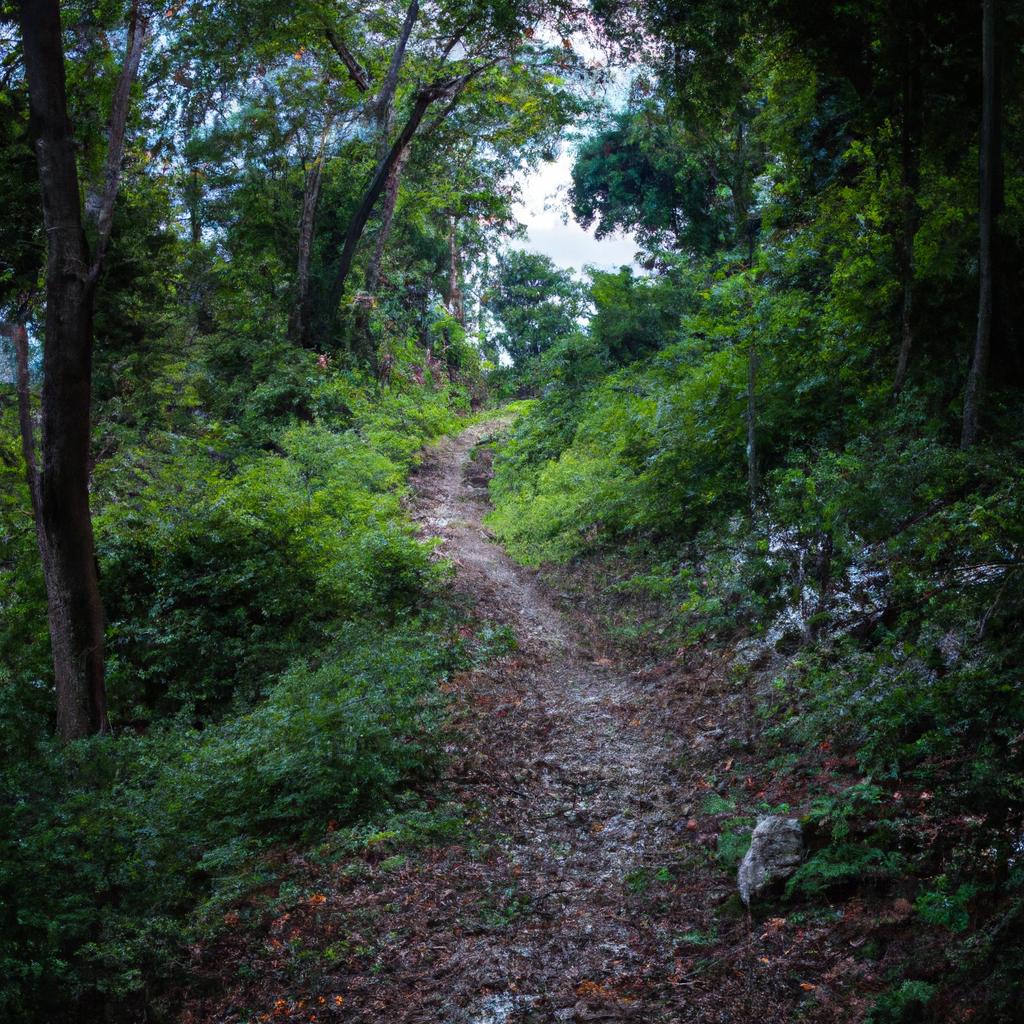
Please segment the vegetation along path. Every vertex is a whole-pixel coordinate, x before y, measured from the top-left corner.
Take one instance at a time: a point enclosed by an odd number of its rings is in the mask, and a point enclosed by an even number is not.
[[[408,847],[372,840],[350,858],[325,865],[298,855],[289,867],[305,896],[256,934],[238,933],[203,955],[217,995],[191,1002],[184,1020],[222,1023],[263,1020],[372,1021],[466,1024],[566,1021],[787,1021],[800,1003],[813,1020],[849,1020],[850,1000],[827,987],[843,974],[842,957],[831,953],[825,929],[787,929],[781,918],[753,926],[736,901],[733,864],[724,869],[717,852],[723,785],[707,782],[743,716],[738,706],[732,719],[727,687],[708,662],[696,673],[672,663],[637,668],[610,651],[579,608],[562,608],[561,597],[506,555],[485,528],[491,438],[502,421],[481,422],[431,448],[416,476],[413,514],[425,536],[439,537],[439,555],[455,564],[454,588],[483,628],[508,627],[518,638],[515,652],[455,676],[449,684],[459,727],[442,795],[467,810],[468,820],[453,841]],[[224,988],[223,964],[240,964],[243,980]]]

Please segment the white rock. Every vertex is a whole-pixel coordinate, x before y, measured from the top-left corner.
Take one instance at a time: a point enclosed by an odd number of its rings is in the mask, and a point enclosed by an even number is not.
[[[803,843],[801,826],[798,819],[769,816],[760,820],[753,832],[751,846],[740,865],[738,873],[738,887],[744,903],[749,905],[752,898],[759,896],[775,882],[787,878],[794,873],[801,859]]]

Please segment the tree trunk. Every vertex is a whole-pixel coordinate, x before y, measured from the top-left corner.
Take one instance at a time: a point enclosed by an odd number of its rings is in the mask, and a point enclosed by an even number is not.
[[[47,241],[46,304],[42,399],[42,467],[37,490],[40,549],[48,597],[48,616],[55,676],[58,732],[69,740],[108,730],[104,676],[104,624],[89,504],[89,462],[94,295],[111,229],[120,172],[131,84],[138,69],[145,29],[134,4],[125,61],[114,96],[103,187],[98,213],[96,257],[91,262],[83,228],[74,144],[67,112],[65,70],[58,0],[21,0],[20,17],[33,139],[37,157]]]
[[[983,96],[979,151],[979,300],[976,338],[964,399],[961,447],[967,449],[977,443],[979,432],[979,414],[986,382],[993,321],[993,240],[997,185],[1000,175],[999,90],[996,39],[997,0],[983,0],[982,9]]]
[[[434,90],[423,90],[417,95],[410,115],[398,137],[383,160],[379,164],[362,199],[349,224],[339,261],[331,294],[331,309],[336,308],[341,299],[348,276],[351,270],[356,250],[372,211],[387,181],[389,174],[410,142],[431,103],[438,97]]]
[[[419,15],[419,0],[410,0],[400,34],[393,51],[387,72],[373,103],[373,109],[378,135],[378,144],[377,159],[384,160],[388,149],[388,137],[391,127],[394,97],[397,91],[401,67],[403,63],[408,42]]]
[[[379,228],[372,256],[367,271],[365,281],[365,290],[368,300],[359,307],[356,319],[356,332],[366,352],[373,352],[373,341],[370,329],[370,311],[380,283],[383,257],[390,234],[400,189],[401,177],[409,156],[410,147],[406,146],[390,170],[385,188]]]
[[[410,149],[407,145],[398,156],[389,173],[384,192],[384,202],[380,217],[380,225],[373,253],[366,277],[366,291],[372,295],[376,293],[380,280],[383,255],[389,238],[400,189],[401,177],[409,157]]]
[[[298,243],[295,296],[289,326],[289,334],[292,340],[303,347],[309,347],[309,336],[310,272],[316,215],[322,186],[322,176],[327,140],[332,123],[329,119],[322,134],[318,151],[306,175]]]
[[[459,252],[457,242],[457,218],[453,215],[450,222],[449,237],[449,244],[450,258],[448,292],[446,304],[450,312],[460,324],[465,324],[465,311],[460,281],[461,273]]]
[[[759,362],[753,330],[748,345],[746,404],[746,450],[748,491],[751,508],[756,508],[760,494],[760,476],[758,462],[756,419],[756,381]]]
[[[920,146],[923,112],[921,101],[921,31],[917,0],[904,0],[903,35],[904,52],[902,72],[901,157],[901,233],[899,245],[899,265],[902,295],[901,312],[901,339],[893,388],[894,394],[898,396],[905,384],[914,340],[915,242],[920,223],[921,212],[917,197],[920,181]]]

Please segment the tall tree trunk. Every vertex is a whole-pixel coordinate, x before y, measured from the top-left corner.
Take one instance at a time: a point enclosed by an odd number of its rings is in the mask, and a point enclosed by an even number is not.
[[[961,447],[966,449],[977,443],[979,432],[979,415],[987,376],[993,321],[994,279],[994,223],[1000,174],[999,83],[996,41],[997,0],[982,0],[983,95],[979,150],[979,300],[977,330],[971,365],[965,389]]]
[[[388,138],[391,127],[394,99],[397,90],[401,68],[403,64],[408,42],[417,20],[419,12],[419,0],[410,0],[401,30],[390,60],[388,69],[373,102],[373,109],[378,135],[377,160],[382,161],[388,153]]]
[[[449,239],[449,255],[450,253],[448,291],[446,304],[450,312],[460,324],[465,324],[465,310],[460,280],[461,276],[460,258],[457,240],[457,218],[453,215],[450,220]]]
[[[921,212],[917,197],[920,183],[920,146],[923,112],[921,101],[921,25],[917,0],[904,0],[902,33],[903,37],[901,138],[901,233],[899,245],[899,265],[902,295],[901,310],[901,338],[893,390],[897,396],[905,385],[914,339],[915,242],[920,223]]]
[[[417,95],[408,119],[384,159],[380,161],[358,207],[350,220],[335,276],[331,297],[331,309],[336,308],[341,299],[348,276],[351,270],[356,250],[372,211],[386,184],[389,174],[409,144],[425,114],[438,95],[435,90],[425,89]]]
[[[108,730],[104,681],[104,624],[89,504],[89,460],[94,296],[112,226],[113,208],[118,188],[131,85],[138,68],[146,28],[134,4],[125,61],[114,96],[102,193],[97,216],[96,256],[91,261],[83,227],[74,144],[67,112],[65,71],[58,0],[21,0],[20,15],[32,132],[38,165],[47,248],[45,337],[43,360],[42,415],[42,466],[38,487],[40,550],[47,590],[49,627],[55,676],[58,733],[66,740]],[[32,438],[22,438],[28,452]]]
[[[289,334],[294,342],[304,347],[309,347],[309,336],[310,272],[316,215],[322,186],[322,176],[328,138],[332,122],[329,118],[321,137],[318,150],[306,175],[298,241],[295,296],[290,319]]]
[[[356,332],[365,351],[373,353],[373,340],[370,329],[370,313],[380,284],[382,263],[384,254],[391,230],[400,190],[401,178],[410,153],[410,147],[406,146],[400,154],[389,172],[385,188],[379,228],[372,256],[367,270],[364,289],[368,299],[359,307],[356,319]]]
[[[380,280],[383,256],[389,238],[400,190],[401,178],[410,153],[410,147],[406,146],[398,156],[389,173],[384,192],[384,200],[380,216],[380,225],[372,257],[366,275],[366,290],[371,296],[376,293]]]

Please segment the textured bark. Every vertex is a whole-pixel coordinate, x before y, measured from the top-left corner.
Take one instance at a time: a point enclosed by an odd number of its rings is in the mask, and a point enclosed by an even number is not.
[[[328,120],[321,138],[317,153],[306,174],[302,211],[300,219],[297,258],[295,295],[289,325],[289,334],[294,342],[304,347],[309,347],[310,306],[310,272],[316,215],[321,192],[323,167],[326,155],[326,146],[332,122]]]
[[[116,89],[110,125],[103,187],[97,215],[97,249],[91,261],[84,232],[74,145],[68,117],[59,3],[55,0],[22,0],[20,15],[33,140],[37,156],[47,248],[45,338],[43,358],[41,465],[37,492],[40,550],[47,588],[49,626],[55,677],[58,732],[70,740],[108,729],[104,683],[104,617],[100,596],[89,502],[89,456],[94,295],[110,233],[120,172],[131,85],[138,68],[145,26],[134,5],[125,61]]]
[[[977,329],[971,365],[965,389],[961,445],[965,450],[977,443],[979,432],[979,418],[987,376],[993,321],[994,283],[994,228],[1000,172],[999,91],[996,30],[997,0],[982,0],[983,95],[979,153],[979,298]]]

